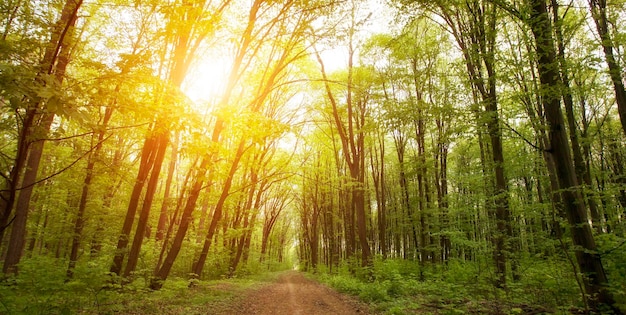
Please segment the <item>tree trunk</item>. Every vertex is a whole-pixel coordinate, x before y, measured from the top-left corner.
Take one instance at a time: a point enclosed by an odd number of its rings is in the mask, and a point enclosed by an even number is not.
[[[440,212],[440,218],[442,229],[450,228],[450,222],[448,206],[448,193],[447,170],[447,161],[448,149],[447,144],[443,142],[444,137],[443,135],[445,127],[445,124],[442,119],[437,119],[438,140],[437,147],[437,152],[435,160],[435,165],[436,177],[435,182],[437,193],[437,201]],[[447,233],[443,232],[440,239],[441,254],[441,261],[447,263],[450,257],[451,247],[451,241],[449,236]]]
[[[494,250],[494,260],[496,268],[496,287],[506,287],[507,263],[511,249],[510,240],[512,238],[511,215],[509,203],[509,191],[505,174],[503,149],[497,98],[495,64],[496,24],[497,20],[497,9],[495,5],[478,0],[468,2],[467,7],[469,17],[467,22],[458,17],[444,12],[449,24],[456,25],[454,35],[457,42],[461,47],[472,88],[475,100],[478,100],[478,94],[484,106],[484,113],[477,113],[479,126],[484,123],[489,137],[490,151],[485,148],[481,149],[481,154],[489,152],[491,162],[487,162],[487,153],[481,156],[486,179],[487,195],[493,200],[488,202],[487,208],[494,208],[496,223],[496,232],[493,236]],[[464,28],[470,29],[467,34],[457,31]],[[518,264],[513,259],[513,269]],[[482,140],[478,143],[483,146]],[[441,8],[446,12],[447,8]]]
[[[589,0],[591,15],[594,19],[599,36],[600,36],[601,44],[609,70],[609,74],[614,87],[619,116],[622,127],[622,130],[626,136],[626,91],[623,82],[622,75],[623,71],[615,57],[614,52],[614,45],[608,28],[609,22],[607,16],[607,0]]]
[[[37,175],[44,147],[44,140],[40,140],[30,145],[26,168],[22,181],[22,188],[17,199],[15,213],[3,268],[4,274],[14,274],[18,272],[17,265],[21,260],[26,238],[26,227],[32,193],[36,183]],[[55,115],[48,113],[43,116],[42,121],[39,126],[46,130],[49,130]]]
[[[242,228],[244,231],[237,241],[236,251],[235,252],[231,259],[229,271],[230,277],[234,276],[237,268],[242,257],[248,233],[246,232],[251,228],[251,224],[250,217],[253,210],[253,204],[255,204],[255,193],[260,195],[261,191],[256,191],[258,181],[258,177],[254,170],[251,171],[250,185],[247,198],[245,204],[241,208],[242,215],[244,220]],[[254,159],[252,163],[259,162]]]
[[[225,182],[219,199],[215,206],[213,217],[205,238],[203,247],[197,260],[193,263],[191,272],[194,276],[192,277],[199,277],[202,273],[215,232],[217,230],[217,226],[221,219],[224,205],[230,193],[230,189],[235,173],[237,170],[245,148],[243,140],[239,145]]]
[[[156,270],[153,277],[150,282],[150,288],[154,290],[158,290],[162,287],[163,283],[167,278],[180,250],[187,231],[192,219],[192,214],[201,191],[203,188],[205,174],[211,160],[210,158],[206,157],[202,160],[201,164],[196,172],[195,181],[192,186],[191,190],[184,208],[179,227],[173,240],[169,251],[160,268]]]
[[[121,273],[124,257],[126,253],[128,244],[136,213],[144,186],[154,162],[157,148],[157,140],[155,134],[146,138],[142,149],[139,169],[131,195],[122,230],[118,238],[117,249],[109,272],[119,276]]]
[[[384,159],[385,153],[384,136],[379,132],[377,135],[378,149],[373,149],[370,154],[372,174],[377,205],[377,216],[378,238],[378,252],[382,255],[383,259],[387,259],[388,251],[386,236],[386,223],[387,219],[386,214],[386,196],[384,191],[385,183],[385,172],[384,170],[385,166]]]
[[[104,230],[104,221],[103,214],[99,212],[98,216],[98,224],[96,228],[95,232],[92,236],[90,254],[93,257],[100,253],[102,248],[102,234]],[[103,197],[102,212],[108,213],[111,207],[115,194],[122,184],[124,179],[120,178],[117,182],[109,185],[106,193]],[[112,169],[118,169],[120,165],[122,158],[122,149],[123,140],[120,138],[118,142],[118,146],[115,151],[113,159],[110,164]]]
[[[608,306],[617,313],[621,312],[614,306],[615,302],[611,293],[608,289],[608,282],[587,217],[584,201],[577,183],[563,116],[559,100],[560,94],[555,92],[562,87],[559,81],[558,66],[552,33],[552,28],[546,6],[545,0],[530,0],[531,8],[529,24],[535,40],[538,63],[538,69],[541,86],[540,90],[545,116],[548,123],[550,146],[548,152],[553,156],[562,197],[561,199],[570,225],[578,266],[584,275],[583,279],[590,307],[595,310],[599,310],[601,305]]]
[[[26,237],[26,226],[30,204],[30,199],[34,188],[44,147],[45,141],[56,114],[41,108],[42,100],[36,100],[32,106],[27,112],[27,119],[24,121],[32,124],[24,125],[20,136],[28,137],[36,135],[37,140],[22,148],[22,157],[27,159],[25,164],[18,162],[14,163],[14,167],[23,165],[25,168],[20,190],[15,207],[15,215],[3,268],[4,274],[12,274],[17,273],[17,265],[21,259]],[[73,34],[73,29],[76,23],[78,11],[82,4],[83,0],[67,0],[62,10],[61,15],[54,27],[51,38],[41,63],[42,69],[48,76],[52,74],[59,89],[65,77],[65,72],[70,60],[72,47],[68,43]],[[7,227],[12,205],[9,201],[15,200],[10,195],[4,205],[2,224],[2,232]],[[18,139],[18,144],[25,144],[32,140],[25,139]],[[23,171],[17,168],[13,170],[17,176]],[[17,180],[11,184],[11,189],[17,188]],[[55,96],[47,102],[59,101]],[[8,195],[16,194],[12,191]]]
[[[168,209],[171,202],[171,186],[173,178],[176,168],[178,157],[178,135],[175,135],[173,144],[172,144],[170,160],[168,168],[168,172],[165,184],[165,190],[163,200],[161,207],[157,226],[156,237],[155,237],[157,241],[162,241],[166,232],[167,228],[168,220]]]
[[[94,176],[94,170],[95,164],[99,157],[102,145],[105,139],[105,131],[113,112],[113,107],[110,106],[105,109],[105,111],[102,123],[96,133],[97,135],[96,143],[91,142],[93,147],[95,145],[94,151],[89,155],[86,170],[86,174],[83,182],[82,191],[74,226],[74,233],[72,239],[72,245],[70,253],[68,268],[66,274],[67,278],[72,278],[75,266],[78,258],[78,254],[82,237],[82,233],[85,221],[85,213],[92,180]],[[115,90],[119,92],[119,88]]]
[[[577,181],[584,184],[588,187],[582,190],[591,214],[594,226],[596,227],[598,232],[602,232],[602,220],[600,216],[599,210],[591,192],[589,190],[591,183],[587,168],[585,164],[579,139],[580,138],[576,122],[574,111],[574,105],[570,83],[569,71],[565,55],[565,50],[561,26],[562,24],[559,13],[559,5],[557,0],[551,0],[555,32],[558,51],[558,60],[560,67],[561,80],[563,84],[562,95],[563,93],[563,101],[566,112],[567,122],[573,157],[574,168],[576,173]]]
[[[150,176],[146,190],[132,245],[128,256],[128,260],[122,277],[128,278],[135,269],[147,227],[149,215],[157,188],[160,172],[169,140],[169,134],[166,130],[157,130],[156,149],[157,150],[154,163],[153,163]],[[155,128],[161,128],[158,124]]]

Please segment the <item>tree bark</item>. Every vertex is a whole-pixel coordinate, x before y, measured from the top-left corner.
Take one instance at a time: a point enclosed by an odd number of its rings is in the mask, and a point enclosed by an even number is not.
[[[558,65],[552,32],[552,28],[546,5],[545,0],[530,0],[531,7],[529,24],[535,40],[539,74],[541,98],[546,120],[548,122],[550,146],[548,152],[553,156],[562,197],[561,198],[571,230],[578,266],[584,275],[583,279],[587,295],[588,301],[586,301],[593,310],[599,310],[601,304],[609,307],[617,313],[621,313],[614,304],[615,302],[611,293],[608,289],[608,280],[602,264],[588,220],[583,198],[576,178],[568,141],[564,119],[559,100],[562,84],[559,80]]]
[[[146,137],[141,153],[141,158],[138,172],[130,199],[124,222],[118,240],[116,252],[109,272],[119,276],[121,273],[123,261],[126,254],[128,244],[136,213],[145,182],[147,179],[154,163],[157,147],[157,141],[156,136],[153,135]]]
[[[96,133],[98,138],[94,137],[97,143],[92,142],[92,146],[96,145],[94,151],[89,155],[86,170],[86,174],[83,183],[81,195],[75,221],[72,239],[72,245],[70,253],[68,269],[67,268],[66,275],[70,280],[73,276],[75,266],[78,258],[78,254],[82,237],[85,220],[85,213],[91,184],[94,174],[95,163],[99,158],[102,145],[105,139],[105,131],[108,125],[108,123],[113,113],[113,107],[109,106],[105,110],[103,119],[98,131]],[[115,90],[119,92],[119,88]]]
[[[43,100],[34,100],[32,105],[27,111],[26,124],[22,126],[21,138],[35,136],[35,141],[24,138],[18,139],[19,146],[17,158],[27,158],[25,165],[18,161],[14,163],[13,175],[18,175],[23,172],[23,177],[21,181],[21,187],[15,208],[15,216],[12,222],[12,228],[3,268],[4,274],[13,274],[18,272],[17,265],[21,259],[25,243],[26,232],[26,226],[32,193],[35,185],[46,138],[56,114],[41,107]],[[72,47],[68,38],[72,37],[77,18],[78,12],[82,4],[83,0],[67,0],[61,12],[61,16],[55,25],[41,64],[42,73],[53,76],[55,83],[60,88],[64,81],[66,69],[70,61]],[[17,189],[17,181],[13,181],[10,185],[9,197],[5,199],[2,220],[2,232],[10,223],[8,221],[16,192],[12,190]],[[54,96],[46,102],[59,102],[58,97]],[[14,167],[25,166],[24,170]],[[0,238],[4,234],[0,233]]]
[[[160,211],[159,216],[157,227],[156,235],[155,239],[158,241],[162,241],[165,235],[167,229],[168,221],[168,210],[172,199],[171,194],[171,190],[172,182],[176,168],[178,157],[178,135],[175,135],[171,150],[171,154],[168,168],[168,172],[165,184],[165,188],[163,200]]]
[[[609,70],[609,74],[614,87],[619,116],[622,127],[622,130],[626,136],[626,91],[624,85],[622,76],[623,70],[619,64],[615,57],[613,40],[608,28],[609,23],[607,15],[607,0],[589,0],[591,15],[594,19],[599,36],[600,36],[601,44]]]
[[[159,177],[169,140],[169,133],[165,130],[157,130],[156,149],[156,156],[151,171],[142,206],[136,227],[134,238],[129,252],[128,259],[123,275],[124,278],[128,278],[135,269],[137,263],[147,227],[150,212],[155,193],[156,193]],[[155,128],[161,128],[158,124]]]

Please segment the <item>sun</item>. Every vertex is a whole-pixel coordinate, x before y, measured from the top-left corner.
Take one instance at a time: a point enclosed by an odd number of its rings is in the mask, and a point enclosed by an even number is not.
[[[213,54],[204,54],[198,57],[191,66],[182,91],[194,102],[199,103],[210,101],[214,101],[220,97],[224,90],[228,77],[230,61],[226,58],[221,56],[217,56]]]

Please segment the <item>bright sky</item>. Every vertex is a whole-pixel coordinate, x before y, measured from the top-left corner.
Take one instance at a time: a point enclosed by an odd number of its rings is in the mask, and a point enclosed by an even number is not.
[[[208,101],[215,101],[215,98],[219,96],[224,84],[227,79],[229,62],[227,57],[220,57],[218,52],[208,52],[199,58],[191,69],[183,89],[186,95],[196,104],[202,104]],[[388,8],[385,4],[385,0],[369,0],[368,5],[364,6],[361,15],[364,17],[369,15],[368,22],[364,27],[361,35],[366,36],[377,33],[390,32],[389,24],[392,18]],[[332,49],[328,49],[321,52],[322,58],[324,60],[326,71],[330,72],[347,67],[347,47],[340,46]]]

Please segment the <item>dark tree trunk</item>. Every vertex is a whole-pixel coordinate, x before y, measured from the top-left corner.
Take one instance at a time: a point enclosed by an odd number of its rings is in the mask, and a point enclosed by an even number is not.
[[[561,193],[561,199],[570,227],[574,244],[577,248],[575,250],[578,266],[584,275],[583,279],[587,295],[588,303],[592,309],[598,310],[602,304],[611,308],[617,313],[621,312],[614,306],[615,302],[611,293],[608,289],[608,282],[587,217],[587,213],[575,174],[564,120],[559,100],[560,94],[555,92],[562,88],[559,76],[551,24],[547,10],[545,0],[530,0],[531,7],[529,24],[535,40],[539,75],[541,85],[540,92],[546,120],[548,122],[550,146],[548,150],[549,154],[553,156]]]
[[[483,171],[486,177],[487,195],[491,197],[486,208],[494,208],[489,212],[495,212],[496,230],[492,238],[494,245],[494,260],[496,268],[495,287],[506,287],[507,264],[511,251],[510,239],[512,238],[511,215],[509,203],[509,191],[505,174],[503,149],[496,88],[495,55],[497,11],[496,6],[488,2],[475,0],[467,2],[468,21],[464,21],[459,17],[449,13],[444,13],[449,25],[454,26],[454,36],[462,51],[474,95],[475,100],[481,99],[484,106],[484,113],[477,112],[479,126],[486,126],[489,139],[489,152],[481,140],[481,161],[483,161]],[[513,258],[512,263],[512,269],[516,270],[517,262]],[[469,32],[463,33],[457,30],[467,28]],[[491,161],[487,162],[488,155]],[[446,12],[447,8],[441,7]],[[479,132],[479,141],[481,136]]]
[[[22,188],[17,199],[15,210],[15,216],[13,220],[12,227],[3,268],[4,274],[12,274],[17,273],[17,265],[21,260],[26,238],[26,227],[32,193],[36,183],[37,175],[44,147],[44,141],[41,140],[34,143],[30,146],[26,167],[22,181]],[[48,131],[54,118],[54,114],[44,114],[43,121],[38,125]]]
[[[102,145],[105,139],[105,131],[113,112],[113,107],[109,106],[105,110],[103,119],[98,131],[96,132],[97,136],[95,144],[92,140],[92,146],[95,146],[93,152],[89,155],[86,170],[86,174],[83,183],[81,195],[75,221],[68,268],[66,274],[68,278],[72,278],[74,270],[78,257],[83,231],[85,220],[85,213],[92,180],[94,176],[94,170],[95,164],[99,157]]]
[[[251,171],[250,180],[250,185],[247,198],[245,203],[241,208],[241,216],[243,216],[243,224],[241,228],[245,231],[237,240],[236,249],[233,254],[234,254],[231,258],[229,273],[231,277],[235,275],[236,270],[243,254],[244,248],[248,234],[247,232],[251,227],[251,219],[250,217],[253,210],[253,206],[255,199],[255,194],[259,194],[262,192],[255,190],[257,189],[258,177],[255,171]],[[259,162],[253,159],[252,163]]]
[[[200,277],[206,261],[211,244],[219,223],[222,217],[223,209],[225,203],[230,193],[230,189],[235,173],[237,170],[245,148],[243,140],[239,145],[226,180],[223,186],[221,194],[219,199],[215,206],[215,208],[211,222],[204,241],[204,244],[199,256],[193,264],[191,272],[195,277]]]
[[[579,139],[580,138],[576,122],[574,111],[574,105],[570,83],[569,71],[565,55],[565,50],[561,26],[562,26],[562,21],[559,15],[559,5],[557,0],[551,0],[555,32],[558,51],[558,60],[560,67],[561,80],[563,84],[562,95],[563,93],[563,101],[566,113],[569,134],[572,150],[574,167],[578,183],[583,183],[588,187],[592,186],[588,175],[588,171],[583,158],[582,151]],[[583,189],[583,193],[591,214],[594,226],[598,229],[598,233],[602,231],[602,222],[599,210],[592,194],[588,189]]]
[[[130,199],[124,222],[118,240],[116,252],[109,272],[119,276],[121,273],[123,261],[126,254],[128,244],[136,213],[145,182],[147,179],[156,157],[157,146],[157,140],[155,134],[146,138],[141,153],[141,158],[138,172]]]
[[[33,100],[33,104],[27,111],[25,123],[22,127],[21,137],[30,137],[38,135],[35,141],[27,138],[18,139],[18,158],[27,158],[26,163],[16,162],[12,171],[17,179],[24,172],[21,182],[21,187],[15,208],[15,216],[12,221],[12,227],[3,268],[5,274],[17,273],[17,265],[21,259],[26,237],[26,226],[32,193],[35,185],[46,138],[56,113],[46,111],[41,107],[43,100]],[[62,86],[65,75],[66,69],[70,61],[72,47],[70,45],[74,27],[77,20],[77,15],[83,0],[68,0],[64,5],[59,19],[55,25],[47,48],[41,63],[42,73],[53,76],[58,89]],[[0,222],[0,242],[3,235],[2,231],[10,224],[9,219],[18,183],[18,179],[10,183],[8,198],[3,198],[5,207]],[[54,95],[48,102],[59,101]],[[17,168],[17,166],[25,166],[24,170]]]
[[[438,118],[436,122],[438,134],[437,137],[437,152],[435,158],[435,170],[436,174],[435,185],[437,192],[437,201],[440,213],[440,217],[442,229],[449,228],[450,226],[450,220],[448,212],[448,194],[447,171],[447,166],[448,144],[444,142],[445,137],[444,135],[446,127],[443,118]],[[447,263],[450,257],[451,247],[451,241],[449,236],[444,231],[440,238],[440,247],[441,249],[440,256],[441,261]]]
[[[595,22],[598,33],[600,37],[602,47],[609,70],[609,74],[614,87],[619,116],[622,127],[622,130],[626,136],[626,91],[623,82],[622,76],[623,70],[619,64],[615,57],[613,40],[608,28],[609,22],[607,16],[607,0],[589,0],[591,14]]]
[[[123,275],[127,279],[135,269],[137,263],[147,227],[150,212],[154,196],[156,192],[160,174],[166,151],[169,140],[169,134],[167,131],[157,129],[156,152],[155,160],[152,166],[150,177],[146,190],[133,241],[129,252],[128,259]],[[158,124],[155,128],[160,128]]]
[[[163,262],[158,270],[156,270],[153,277],[150,282],[150,288],[154,290],[158,290],[162,287],[163,283],[167,278],[180,250],[190,224],[192,220],[192,215],[198,198],[203,187],[205,174],[210,162],[212,162],[210,158],[206,157],[202,160],[201,164],[196,172],[195,181],[192,186],[184,208],[179,226],[170,248]]]
[[[167,228],[168,223],[168,210],[172,199],[171,194],[171,186],[174,175],[176,168],[178,157],[178,135],[175,135],[171,150],[171,154],[168,168],[168,172],[165,184],[165,188],[163,200],[160,211],[159,216],[157,227],[156,235],[155,237],[157,241],[162,241],[165,235]]]

